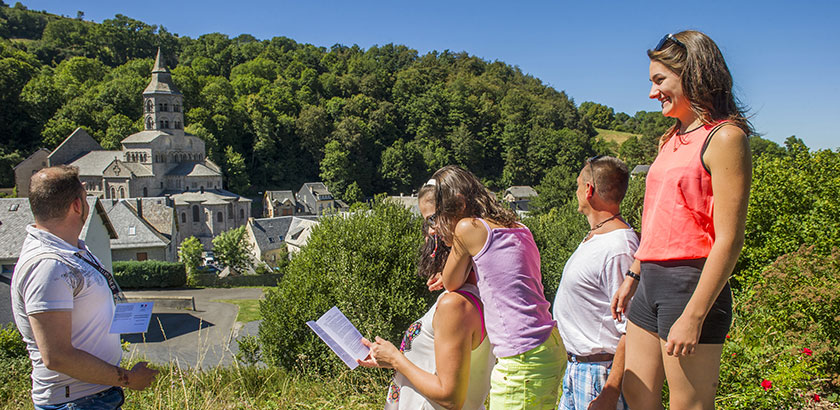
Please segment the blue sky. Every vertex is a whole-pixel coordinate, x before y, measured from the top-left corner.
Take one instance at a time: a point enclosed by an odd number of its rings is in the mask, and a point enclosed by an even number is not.
[[[299,42],[328,47],[338,43],[366,48],[376,44],[403,44],[423,54],[433,50],[464,51],[490,61],[499,60],[515,66],[559,90],[563,90],[577,102],[596,101],[632,115],[638,110],[657,111],[660,104],[646,97],[649,89],[647,49],[653,47],[664,34],[692,28],[709,34],[720,46],[734,77],[736,93],[750,109],[755,127],[764,137],[780,143],[794,134],[813,149],[840,148],[840,135],[832,120],[840,116],[840,34],[836,23],[840,15],[840,1],[707,1],[697,2],[561,1],[449,1],[429,0],[421,2],[374,1],[273,0],[251,1],[190,0],[100,1],[33,0],[21,2],[31,9],[75,17],[78,10],[85,12],[85,19],[100,22],[119,13],[191,38],[216,31],[233,36],[246,33],[262,39],[283,35]]]

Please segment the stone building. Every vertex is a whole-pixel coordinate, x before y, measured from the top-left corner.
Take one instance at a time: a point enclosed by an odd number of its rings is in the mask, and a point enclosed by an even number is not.
[[[90,195],[108,199],[120,198],[153,197],[193,190],[222,190],[222,170],[206,157],[205,142],[199,138],[184,132],[183,109],[183,96],[172,81],[171,74],[162,62],[160,51],[158,51],[150,82],[143,93],[144,130],[124,138],[118,151],[105,150],[82,128],[77,129],[44,158],[46,150],[41,149],[16,166],[15,171],[19,197],[28,197],[28,180],[33,173],[44,167],[65,164],[76,166],[80,169],[80,178]]]
[[[107,210],[113,214],[123,234],[113,242],[115,260],[144,259],[176,260],[178,245],[187,237],[196,236],[207,250],[212,248],[212,238],[223,231],[245,225],[250,215],[251,200],[223,189],[221,168],[207,158],[205,141],[184,131],[183,96],[173,82],[171,74],[164,64],[158,50],[150,81],[143,93],[143,130],[123,138],[120,150],[104,150],[99,143],[81,128],[77,129],[52,151],[40,149],[15,167],[18,197],[28,197],[30,175],[45,167],[65,164],[78,167],[81,181],[90,195],[111,201]],[[119,205],[117,200],[125,200],[125,204]]]

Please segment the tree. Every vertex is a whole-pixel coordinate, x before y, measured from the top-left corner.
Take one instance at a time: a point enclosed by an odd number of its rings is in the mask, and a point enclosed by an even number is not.
[[[227,186],[230,191],[241,194],[245,193],[249,191],[250,185],[244,158],[240,153],[234,151],[230,145],[225,148],[225,170],[227,181]]]
[[[214,255],[221,265],[228,267],[234,272],[241,273],[252,267],[252,261],[251,254],[252,250],[251,246],[247,240],[245,226],[238,227],[223,232],[213,238],[212,242]]]
[[[321,180],[325,183],[329,190],[337,195],[343,195],[346,191],[352,179],[350,168],[351,166],[348,151],[344,149],[338,141],[330,141],[325,147],[324,159],[320,162],[320,174]]]
[[[203,247],[200,241],[195,236],[191,236],[182,241],[178,251],[179,260],[185,265],[188,275],[193,275],[201,264],[201,260]]]

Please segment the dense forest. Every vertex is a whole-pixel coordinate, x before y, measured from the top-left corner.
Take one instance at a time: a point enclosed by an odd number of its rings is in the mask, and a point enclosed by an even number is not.
[[[463,52],[431,52],[423,55],[403,45],[387,44],[366,49],[338,44],[328,48],[299,43],[283,36],[260,41],[247,33],[233,38],[215,32],[192,39],[122,15],[96,23],[85,21],[80,11],[75,19],[29,10],[18,2],[13,8],[0,1],[0,122],[6,126],[0,137],[0,186],[13,186],[13,166],[40,147],[52,149],[77,127],[83,127],[107,149],[118,149],[121,139],[142,129],[141,94],[149,80],[155,54],[160,47],[176,83],[184,95],[186,131],[206,140],[209,158],[224,168],[227,189],[250,195],[266,189],[297,189],[304,181],[323,180],[336,195],[350,202],[379,193],[409,193],[440,166],[455,163],[470,169],[494,190],[513,185],[532,185],[547,193],[543,206],[553,206],[573,188],[574,176],[585,158],[598,153],[614,153],[632,164],[649,162],[655,154],[657,137],[672,123],[658,112],[616,113],[605,105],[587,102],[577,107],[570,97],[513,66],[497,61],[490,62]],[[619,146],[598,139],[596,127],[637,134]]]

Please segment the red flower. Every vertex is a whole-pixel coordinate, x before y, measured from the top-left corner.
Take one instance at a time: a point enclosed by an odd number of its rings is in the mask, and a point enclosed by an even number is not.
[[[820,398],[819,394],[814,394],[813,396],[813,400],[816,402],[820,402]]]
[[[726,334],[726,339],[730,339],[731,337],[731,335],[730,334]]]
[[[762,383],[761,381],[761,387],[763,387],[765,391],[768,391],[771,387],[772,389],[772,382],[766,379],[763,379]]]
[[[808,356],[812,356],[813,353],[811,349],[807,348],[803,348],[801,352]]]

